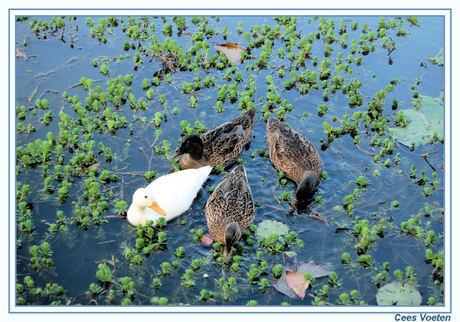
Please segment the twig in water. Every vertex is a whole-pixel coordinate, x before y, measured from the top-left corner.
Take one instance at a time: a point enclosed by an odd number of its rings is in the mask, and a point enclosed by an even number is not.
[[[378,205],[386,204],[386,201],[380,201],[372,203],[359,206],[354,208],[355,210],[363,208],[365,208]]]
[[[278,203],[278,204],[282,204],[281,203],[278,199],[275,194],[275,192],[278,186],[279,182],[275,185],[275,186],[273,190],[273,196]]]
[[[113,174],[123,170],[129,167],[128,165],[119,169],[113,170],[112,171]]]
[[[29,102],[30,105],[32,101],[34,96],[35,96],[39,88],[39,86],[37,86],[29,98],[28,102]]]
[[[355,145],[358,149],[359,150],[364,153],[370,156],[374,156],[374,154],[366,151],[361,148],[358,144],[355,144]]]
[[[435,150],[437,151],[422,154],[421,156],[424,158],[425,158],[429,155],[435,154],[439,152],[439,150]]]
[[[124,200],[124,195],[123,191],[124,185],[124,176],[122,176],[122,180],[120,190],[121,200]]]
[[[423,157],[423,158],[426,162],[432,169],[433,171],[437,171],[436,170],[431,164],[426,156]]]
[[[60,35],[60,40],[64,42],[65,44],[66,42],[64,39],[65,24],[62,29],[61,36]]]
[[[72,85],[65,90],[67,91],[71,89],[75,88],[82,85],[80,84],[82,83],[79,83]]]
[[[105,244],[113,242],[115,242],[115,240],[107,240],[109,241],[105,241],[97,243],[99,245]]]
[[[147,162],[148,163],[149,163],[149,159],[148,159],[147,155],[146,155],[144,150],[143,147],[140,147],[139,149],[143,154]]]
[[[141,178],[139,178],[135,179],[130,182],[126,184],[128,186],[133,183],[144,179],[142,176]]]
[[[309,215],[309,217],[316,219],[317,219],[324,222],[328,227],[329,225],[329,224],[326,219],[323,215],[312,208],[310,207],[308,207],[310,211],[314,212],[316,214],[314,215]]]
[[[276,210],[279,211],[284,211],[284,208],[282,208],[276,207],[266,203],[262,202],[262,204],[266,206]]]
[[[308,294],[308,295],[316,300],[318,298],[316,296],[312,294]],[[324,301],[325,304],[330,306],[334,305],[328,302]]]
[[[156,56],[160,58],[160,59],[164,61],[168,68],[174,73],[176,73],[176,72],[172,66],[169,60],[169,59],[166,58],[162,55],[160,54]]]
[[[122,219],[126,218],[125,216],[117,215],[110,215],[112,216],[107,216],[102,219]]]
[[[57,94],[61,93],[60,92],[56,90],[48,89],[46,89],[39,97],[40,100],[46,93],[51,92]]]

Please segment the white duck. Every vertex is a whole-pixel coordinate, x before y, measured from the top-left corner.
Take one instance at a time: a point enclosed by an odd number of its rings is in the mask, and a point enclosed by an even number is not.
[[[136,226],[140,224],[143,225],[149,220],[155,221],[162,216],[169,221],[185,212],[191,205],[198,192],[212,170],[212,166],[206,166],[196,169],[188,169],[161,176],[146,187],[137,189],[133,196],[132,202],[127,213],[127,218],[130,224]]]

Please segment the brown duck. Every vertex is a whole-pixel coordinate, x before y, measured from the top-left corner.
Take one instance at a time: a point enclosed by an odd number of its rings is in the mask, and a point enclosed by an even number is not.
[[[278,118],[269,118],[267,125],[267,130],[266,143],[269,150],[269,156],[270,160],[275,167],[285,173],[287,177],[295,181],[298,185],[296,196],[297,202],[302,202],[312,195],[315,188],[320,182],[322,170],[322,162],[319,153],[312,143],[288,125],[283,123]]]
[[[237,160],[245,148],[249,145],[252,135],[252,130],[255,122],[256,114],[256,109],[251,109],[243,114],[213,129],[206,131],[199,136],[195,135],[191,135],[184,138],[180,145],[173,154],[167,159],[172,159],[182,155],[179,162],[181,169],[198,168],[209,165],[214,168],[218,165],[226,166]]]
[[[204,208],[206,218],[209,231],[213,238],[224,245],[223,257],[225,262],[229,261],[232,255],[232,247],[236,245],[243,233],[253,221],[255,217],[255,207],[252,196],[251,191],[246,175],[246,171],[243,165],[241,164],[223,178],[209,198]]]

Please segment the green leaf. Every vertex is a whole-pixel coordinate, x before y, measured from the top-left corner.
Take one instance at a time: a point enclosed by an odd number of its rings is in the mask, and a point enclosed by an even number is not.
[[[110,282],[112,279],[112,273],[110,269],[107,265],[106,263],[102,263],[98,265],[98,270],[96,273],[96,275],[99,281],[102,282]]]
[[[293,251],[286,251],[283,253],[289,257],[293,257],[297,255],[297,253]]]
[[[422,298],[418,290],[413,284],[409,283],[402,284],[400,281],[396,282],[389,283],[385,285],[379,289],[376,295],[377,305],[397,305],[416,306],[422,304]]]
[[[444,64],[444,48],[441,48],[437,54],[433,57],[433,56],[428,57],[428,59],[431,63],[436,65],[443,66]]]
[[[403,110],[404,116],[409,119],[409,124],[405,127],[396,127],[390,128],[399,142],[407,146],[411,146],[412,142],[414,142],[415,146],[427,144],[436,132],[439,138],[443,140],[444,134],[444,103],[442,98],[435,98],[427,96],[421,96],[421,105],[419,109],[414,108]]]

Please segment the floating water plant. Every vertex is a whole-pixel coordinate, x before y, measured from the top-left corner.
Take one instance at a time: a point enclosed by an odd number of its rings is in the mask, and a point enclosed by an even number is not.
[[[98,271],[96,272],[96,276],[100,282],[111,282],[112,280],[112,273],[110,269],[106,263],[102,263],[98,265]]]
[[[307,305],[359,305],[376,294],[374,284],[380,289],[393,278],[381,257],[373,255],[384,238],[396,234],[400,240],[412,240],[425,250],[426,266],[413,266],[421,276],[432,275],[432,284],[419,289],[430,306],[442,299],[444,265],[442,242],[443,194],[444,174],[442,149],[444,130],[436,122],[443,122],[444,98],[432,99],[437,111],[426,110],[427,100],[420,85],[426,81],[424,73],[411,77],[401,56],[393,53],[403,37],[419,25],[423,33],[425,18],[400,17],[360,18],[359,23],[344,17],[287,17],[249,18],[239,23],[232,33],[226,17],[135,16],[129,17],[101,17],[15,17],[19,32],[16,38],[16,63],[25,82],[17,82],[15,167],[16,179],[16,207],[18,267],[16,304],[35,305],[95,304],[104,305],[230,304],[234,305],[289,304],[285,299],[270,295],[270,285]],[[168,226],[164,220],[133,228],[117,218],[126,214],[133,191],[144,183],[155,179],[156,172],[179,171],[177,159],[167,163],[164,157],[171,154],[171,141],[193,133],[199,135],[227,118],[230,114],[253,108],[260,111],[250,149],[236,161],[258,171],[251,184],[258,212],[265,216],[242,235],[230,265],[224,265],[221,255],[223,245],[208,238],[203,227],[191,219],[217,184],[213,178],[197,197],[189,215]],[[271,116],[299,127],[325,150],[323,183],[311,200],[319,213],[332,202],[331,214],[336,224],[336,239],[343,239],[338,251],[342,258],[327,264],[347,270],[362,270],[365,274],[355,274],[361,287],[359,293],[350,286],[349,275],[326,271],[324,281],[311,270],[299,271],[301,257],[316,258],[322,252],[307,246],[309,225],[296,233],[283,223],[271,222],[276,229],[261,234],[261,228],[292,198],[285,186],[291,185],[283,172],[273,178],[263,136],[259,131]],[[109,251],[121,249],[123,256],[119,258],[96,258],[96,275],[88,285],[73,287],[65,292],[55,281],[39,285],[48,272],[66,278],[50,249],[74,249],[77,256],[76,239],[85,250],[88,242]],[[84,49],[90,44],[97,44],[102,51],[92,57],[68,56],[57,57],[49,73],[36,73],[35,67],[21,66],[41,57],[39,52],[30,54],[44,39],[53,46],[69,45]],[[428,69],[435,80],[443,73],[443,43],[436,41],[426,48],[422,69]],[[429,200],[411,215],[404,214],[407,198],[389,195],[388,187],[410,184],[416,202]],[[414,131],[414,136],[404,141],[400,134],[418,124],[411,113],[427,118],[429,128]],[[394,277],[401,283],[415,283],[414,270],[406,270]],[[288,223],[300,228],[311,212],[292,212],[296,220]],[[187,245],[182,245],[176,237],[178,230],[192,230]],[[72,70],[69,85],[59,86],[61,70]],[[51,80],[58,85],[49,91],[37,86],[41,80]],[[174,294],[166,286],[179,280],[184,291]],[[214,48],[217,41],[236,55],[236,59]],[[122,225],[117,238],[112,238],[107,225]],[[244,295],[248,287],[258,294],[255,302]],[[400,71],[396,79],[388,69],[389,62]],[[420,36],[418,31],[403,41],[409,44]],[[388,72],[389,83],[382,83],[381,70]],[[203,257],[189,257],[195,247]],[[353,157],[360,158],[361,169],[352,161]],[[341,177],[330,165],[339,166]],[[332,185],[334,194],[323,193]],[[225,168],[218,166],[216,172],[224,174]],[[223,270],[226,278],[215,274]],[[443,90],[434,82],[434,90]],[[227,45],[242,40],[244,44]],[[422,165],[417,160],[423,152]],[[437,171],[428,173],[430,165]]]

